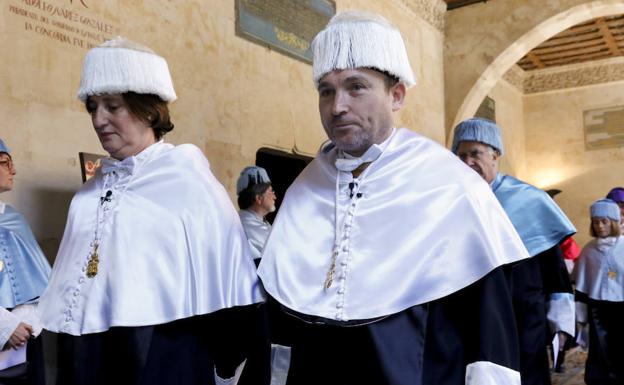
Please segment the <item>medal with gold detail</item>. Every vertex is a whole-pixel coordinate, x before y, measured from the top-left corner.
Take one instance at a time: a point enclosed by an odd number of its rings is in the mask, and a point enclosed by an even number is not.
[[[608,275],[609,279],[616,279],[617,277],[617,272],[610,270],[609,272],[608,270]]]
[[[95,242],[93,249],[93,251],[88,261],[86,274],[88,278],[93,278],[98,272],[99,258],[98,249],[99,245]]]

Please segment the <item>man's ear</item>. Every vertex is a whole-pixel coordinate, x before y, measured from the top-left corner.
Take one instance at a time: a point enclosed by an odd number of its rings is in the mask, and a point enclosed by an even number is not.
[[[256,205],[260,205],[261,204],[262,196],[260,194],[256,194],[258,195],[255,195],[254,202]]]
[[[392,110],[395,112],[402,108],[404,103],[407,89],[404,83],[399,82],[393,86],[390,91],[392,98]]]

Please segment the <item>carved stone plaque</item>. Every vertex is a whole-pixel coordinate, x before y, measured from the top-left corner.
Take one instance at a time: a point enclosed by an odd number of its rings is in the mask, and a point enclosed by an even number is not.
[[[584,123],[586,148],[589,150],[619,147],[624,147],[624,106],[615,106],[613,107],[584,111]]]
[[[274,49],[311,64],[312,59],[311,42],[318,32],[323,29],[329,20],[336,12],[335,1],[331,0],[236,0],[236,23],[237,35],[260,44]]]

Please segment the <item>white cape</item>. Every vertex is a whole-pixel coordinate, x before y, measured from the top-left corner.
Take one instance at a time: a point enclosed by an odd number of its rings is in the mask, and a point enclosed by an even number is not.
[[[498,266],[530,257],[517,233],[486,182],[449,151],[432,141],[406,129],[400,129],[393,135],[381,156],[368,167],[357,181],[362,197],[355,202],[350,196],[351,174],[337,171],[334,165],[337,151],[331,144],[322,147],[317,156],[300,175],[287,192],[265,247],[259,273],[266,291],[283,305],[300,313],[344,321],[369,319],[396,313],[410,307],[449,295],[475,282]],[[337,259],[334,283],[327,291],[324,285],[330,265],[335,239],[344,239]],[[351,226],[336,225],[336,214],[338,219],[352,217]]]
[[[208,161],[197,147],[190,145],[174,146],[160,142],[149,147],[138,155],[112,165],[120,177],[111,187],[114,211],[104,224],[99,250],[99,271],[94,278],[87,278],[85,272],[93,241],[98,206],[103,192],[104,177],[101,170],[79,190],[72,200],[67,223],[48,288],[41,297],[38,310],[45,328],[51,331],[79,335],[104,331],[115,326],[139,326],[160,324],[183,318],[210,313],[224,308],[263,301],[263,297],[245,236],[238,216],[225,190],[210,171]]]
[[[573,274],[575,278],[576,286],[576,290],[586,294],[593,300],[619,302],[624,302],[624,237],[620,236],[616,238],[607,238],[602,240],[595,238],[588,243],[583,249],[577,261]],[[605,244],[610,240],[614,240],[612,245]]]

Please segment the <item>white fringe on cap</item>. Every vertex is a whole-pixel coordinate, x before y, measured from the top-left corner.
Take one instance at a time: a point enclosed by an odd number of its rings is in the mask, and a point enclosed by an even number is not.
[[[372,68],[390,73],[395,76],[408,87],[415,85],[416,81],[410,64],[405,46],[400,31],[384,18],[375,14],[359,11],[347,11],[335,15],[324,29],[315,38],[312,44],[313,48],[313,79],[316,86],[324,75],[334,70],[341,70],[351,68]]]
[[[165,59],[157,55],[150,49],[121,37],[117,37],[89,51],[85,57],[78,96],[81,101],[85,102],[88,96],[106,94],[117,94],[131,91],[141,94],[156,94],[164,101],[171,102],[177,99],[170,73]]]

